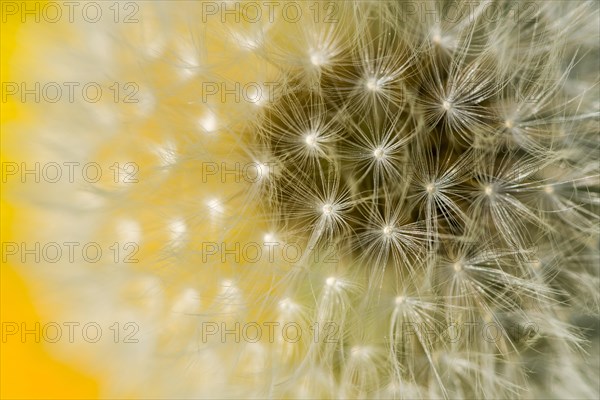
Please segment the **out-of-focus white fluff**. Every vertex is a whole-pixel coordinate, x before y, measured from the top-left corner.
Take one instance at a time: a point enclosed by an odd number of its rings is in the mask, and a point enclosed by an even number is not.
[[[138,185],[46,187],[40,217],[52,228],[38,232],[41,238],[99,241],[134,241],[140,244],[139,264],[77,263],[25,269],[46,281],[45,303],[52,292],[70,319],[105,321],[126,320],[139,324],[139,344],[86,345],[82,363],[102,377],[106,396],[179,397],[438,398],[598,398],[599,252],[598,3],[490,0],[477,3],[436,1],[399,2],[355,1],[317,3],[322,13],[333,5],[335,21],[313,20],[312,2],[296,2],[309,18],[293,24],[276,12],[274,22],[221,23],[218,15],[203,23],[202,2],[140,2],[139,23],[127,26],[77,24],[61,27],[72,37],[68,44],[50,36],[41,48],[44,64],[27,65],[22,75],[51,80],[139,83],[140,103],[48,104],[36,108],[45,117],[34,125],[35,159],[135,161],[140,167]],[[248,243],[297,245],[303,255],[292,263],[277,250],[273,260],[203,258],[201,243]],[[202,100],[204,82],[277,83],[273,98],[261,102]],[[202,341],[206,324],[236,324],[278,322],[272,344],[264,336],[256,343],[214,335]],[[202,168],[208,164],[243,165],[254,162],[269,168],[256,182],[219,175],[203,181]],[[282,340],[285,322],[297,324],[304,335],[299,341]],[[315,326],[330,324],[333,341],[313,340]],[[455,328],[463,329],[462,340],[451,340]],[[39,40],[42,28],[25,33]]]

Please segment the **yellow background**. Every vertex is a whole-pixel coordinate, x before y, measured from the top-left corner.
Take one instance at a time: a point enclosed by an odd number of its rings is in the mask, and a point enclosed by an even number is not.
[[[43,343],[36,343],[34,339],[22,343],[18,335],[7,338],[6,343],[0,343],[0,398],[5,399],[41,399],[98,398],[98,385],[94,379],[53,358],[45,349]],[[1,289],[1,311],[0,318],[2,322],[26,323],[30,328],[36,322],[41,321],[28,293],[28,288],[15,267],[3,262],[0,268]],[[2,82],[11,81],[10,61],[12,56],[23,48],[16,45],[20,26],[17,18],[8,18],[6,23],[1,23],[1,58]],[[18,225],[25,207],[19,204],[8,204],[3,194],[1,201],[1,230],[2,242],[12,241],[14,227]],[[27,111],[14,101],[1,104],[1,123],[3,128],[7,122],[28,118]],[[14,159],[17,155],[7,154],[2,150],[0,160]],[[9,133],[2,129],[2,142]],[[0,0],[0,5],[6,1]]]

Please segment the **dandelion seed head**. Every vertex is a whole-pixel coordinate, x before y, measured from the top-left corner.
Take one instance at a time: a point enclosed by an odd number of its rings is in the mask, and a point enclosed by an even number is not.
[[[298,311],[299,307],[300,306],[289,298],[285,298],[281,300],[280,299],[279,306],[280,310],[285,313],[292,313]]]
[[[261,40],[257,33],[245,33],[233,32],[232,39],[242,50],[247,51],[251,51],[255,50],[261,46]]]
[[[148,90],[143,90],[140,94],[136,104],[138,113],[141,116],[147,116],[151,114],[156,108],[157,100],[154,94]]]
[[[207,133],[211,133],[215,131],[217,127],[217,119],[215,115],[211,112],[210,112],[201,118],[199,123],[202,130],[206,132]]]
[[[177,159],[177,149],[175,144],[171,142],[168,142],[162,146],[161,146],[156,149],[156,153],[160,161],[161,166],[167,167],[176,163]]]
[[[386,225],[382,230],[384,236],[388,238],[392,236],[393,232],[393,227]]]
[[[322,211],[323,215],[328,216],[330,216],[333,212],[334,210],[333,205],[328,203],[329,204],[324,204],[322,207]]]
[[[232,279],[222,279],[220,283],[220,287],[217,298],[217,306],[220,312],[227,314],[234,314],[241,311],[245,303],[242,289]]]
[[[369,358],[371,354],[371,349],[365,346],[353,346],[350,351],[350,353],[351,357],[364,360]]]
[[[212,214],[220,214],[224,212],[224,208],[222,202],[217,198],[210,198],[206,203],[207,206],[209,210]]]
[[[224,293],[228,293],[228,292],[237,290],[236,286],[233,280],[229,279],[224,279],[220,281],[221,292]]]
[[[458,261],[453,264],[453,270],[456,272],[461,272],[463,270],[464,266],[462,262]]]
[[[168,229],[170,236],[171,241],[175,243],[180,243],[184,238],[188,229],[187,225],[183,219],[179,218],[175,218],[169,222]]]
[[[384,148],[381,147],[377,147],[373,152],[373,157],[374,155],[375,159],[379,161],[385,158],[386,155],[385,152]]]
[[[325,53],[321,50],[313,50],[312,48],[309,52],[310,56],[310,61],[312,65],[318,67],[322,66],[326,64],[328,59]]]
[[[380,82],[377,78],[373,77],[369,77],[366,81],[366,87],[371,91],[378,91],[380,88]]]
[[[176,299],[171,309],[173,313],[184,314],[189,314],[197,312],[198,308],[200,305],[199,299],[200,299],[199,293],[195,289],[191,288],[187,288],[182,291]]]
[[[338,281],[335,277],[331,276],[327,278],[326,279],[326,284],[328,287],[332,287],[337,286],[338,282]]]
[[[309,132],[311,133],[306,134],[304,138],[304,140],[307,146],[311,148],[316,148],[318,144],[318,137],[317,133],[313,132]]]
[[[271,169],[269,165],[265,163],[261,162],[255,162],[255,167],[257,171],[257,176],[258,180],[262,180],[269,179],[271,173]]]
[[[577,349],[588,344],[588,335],[577,325],[581,315],[597,314],[599,188],[597,161],[598,112],[596,60],[597,12],[588,2],[535,2],[533,22],[511,17],[503,1],[486,0],[461,17],[455,7],[422,7],[435,18],[408,15],[402,2],[349,1],[318,9],[299,1],[303,16],[337,10],[333,23],[275,21],[267,24],[230,22],[268,10],[225,1],[228,23],[194,14],[192,1],[181,10],[148,2],[142,7],[160,11],[156,23],[144,25],[148,38],[160,37],[160,50],[150,56],[142,39],[117,46],[108,45],[121,31],[101,36],[108,65],[85,70],[105,70],[123,82],[138,75],[143,81],[138,105],[83,107],[69,138],[55,143],[73,143],[74,157],[105,156],[104,149],[150,143],[149,162],[161,173],[145,174],[139,185],[115,185],[119,190],[87,190],[79,203],[73,184],[74,221],[69,225],[88,232],[111,232],[124,242],[157,239],[143,252],[169,268],[140,268],[120,262],[118,279],[93,279],[102,269],[82,266],[82,287],[103,301],[102,308],[130,312],[108,296],[149,275],[153,283],[133,291],[153,327],[141,329],[147,349],[125,359],[127,368],[147,375],[130,380],[145,391],[140,397],[192,397],[359,398],[544,398],[565,397],[598,398],[588,360]],[[305,334],[298,344],[280,337],[273,343],[239,343],[254,335],[254,323],[232,333],[233,324],[271,317],[296,322],[304,334],[311,321],[332,322],[339,340],[315,342]],[[403,331],[412,324],[438,333],[455,321],[501,323],[496,344],[479,339],[465,345]],[[514,319],[537,322],[545,340],[532,346],[506,335]],[[198,316],[228,332],[225,342],[199,343],[196,323]],[[214,161],[225,180],[200,185],[195,162]],[[252,185],[233,181],[231,167],[250,160]],[[222,251],[198,253],[198,243],[211,236]],[[88,116],[94,123],[93,135],[80,134]],[[276,96],[266,102],[267,82],[276,83]],[[250,238],[259,242],[260,262],[251,261],[256,243],[244,243]],[[212,86],[208,78],[226,82],[204,101]],[[294,337],[295,326],[274,328]],[[328,326],[319,325],[316,337],[328,333]],[[545,262],[533,259],[539,245]],[[131,124],[120,124],[122,116],[133,117]],[[101,225],[109,214],[113,218],[103,231]],[[50,126],[53,134],[69,124]],[[125,170],[117,172],[119,180],[129,177]],[[231,239],[241,246],[235,255]],[[121,125],[134,135],[121,135]],[[243,93],[242,105],[232,100]]]
[[[266,88],[265,88],[261,86],[257,87],[253,86],[247,90],[246,96],[247,100],[256,105],[257,106],[261,106],[264,102],[263,93],[265,93]]]
[[[118,221],[116,229],[119,236],[124,243],[129,242],[140,243],[142,238],[142,229],[138,221],[130,218],[123,218]]]

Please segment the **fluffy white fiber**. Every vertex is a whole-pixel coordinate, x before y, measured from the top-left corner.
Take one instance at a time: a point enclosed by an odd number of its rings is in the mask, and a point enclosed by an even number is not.
[[[125,26],[74,25],[64,28],[80,37],[60,45],[72,64],[47,42],[45,51],[53,70],[81,71],[84,79],[138,82],[140,103],[119,103],[45,106],[55,111],[38,124],[36,140],[66,159],[135,161],[140,167],[138,184],[108,187],[49,189],[46,200],[61,199],[62,211],[46,205],[45,218],[58,214],[51,234],[71,233],[79,239],[139,242],[139,263],[67,264],[40,272],[69,315],[88,319],[125,320],[138,322],[140,343],[86,347],[92,355],[81,361],[101,377],[106,396],[189,398],[598,398],[600,168],[599,163],[598,6],[595,1],[382,1],[294,2],[303,14],[299,23],[284,17],[280,3],[269,22],[265,4],[256,1],[265,14],[257,23],[229,15],[221,22],[221,7],[234,7],[234,2],[214,2],[216,14],[206,15],[205,2],[141,2],[138,25]],[[206,83],[233,88],[256,82],[251,96],[211,95]],[[259,325],[263,335],[254,343],[255,324]]]

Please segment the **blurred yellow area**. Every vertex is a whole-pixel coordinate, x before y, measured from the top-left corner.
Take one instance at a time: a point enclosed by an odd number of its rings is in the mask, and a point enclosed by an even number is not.
[[[19,335],[3,336],[0,345],[1,362],[0,367],[0,398],[5,399],[79,399],[98,398],[98,386],[94,379],[55,359],[46,351],[43,341],[37,343],[33,340],[22,341]],[[25,324],[30,327],[41,320],[32,303],[28,288],[15,267],[3,261],[0,269],[1,291],[1,310],[0,315],[3,333],[8,323]],[[16,46],[16,39],[19,29],[18,19],[13,18],[1,23],[1,82],[8,82],[11,76],[10,61],[15,52],[24,50]],[[18,225],[25,208],[17,204],[8,204],[3,194],[1,202],[1,230],[2,242],[8,242],[14,237],[13,230]],[[14,101],[3,102],[1,104],[1,123],[3,127],[9,121],[28,118],[27,113]],[[16,155],[5,154],[3,149],[0,158],[1,162]],[[2,143],[6,140],[6,131],[2,129]],[[0,5],[4,6],[5,0],[0,0]]]
[[[31,330],[39,322],[43,327],[48,321],[41,318],[61,311],[33,302],[33,298],[45,298],[46,292],[37,293],[40,279],[25,278],[20,265],[5,264],[3,253],[1,271],[1,316],[2,326],[0,394],[1,399],[91,399],[100,397],[102,384],[111,380],[110,374],[93,377],[76,367],[56,359],[44,340],[36,342],[31,334],[22,341],[21,331],[7,336],[8,329],[23,325]],[[233,196],[240,191],[240,182],[224,182],[216,174],[202,186],[194,184],[191,188],[184,173],[163,183],[155,205],[161,206],[163,202],[177,204],[173,199],[173,192],[194,190],[189,195],[213,193],[232,199],[228,205],[242,223],[233,224],[224,238],[221,225],[195,223],[187,227],[187,233],[201,243],[219,240],[232,242],[240,237],[253,238],[252,234],[270,229],[256,210],[246,204],[243,196]],[[2,83],[30,77],[22,67],[24,59],[43,68],[52,69],[43,62],[39,50],[43,39],[48,43],[55,40],[58,47],[67,47],[74,36],[51,30],[54,26],[26,25],[35,17],[28,14],[27,22],[22,22],[18,16],[7,19],[4,6],[8,2],[17,5],[30,4],[29,9],[34,9],[34,3],[41,6],[44,2],[28,2],[0,0],[3,10],[1,27],[2,61]],[[166,296],[171,303],[175,303],[179,295],[190,285],[202,292],[203,299],[216,299],[222,291],[223,283],[238,273],[241,291],[260,298],[271,287],[279,275],[270,276],[271,271],[267,269],[264,279],[258,279],[255,270],[223,263],[212,269],[213,274],[203,274],[199,280],[197,271],[178,268],[165,269],[162,264],[145,263],[129,269],[142,270],[147,276],[169,274],[169,284],[165,289]],[[8,100],[1,103],[2,146],[0,161],[19,162],[32,157],[33,151],[25,144],[33,141],[28,137],[16,135],[11,127],[19,125],[25,133],[35,118],[45,118],[44,113],[35,113],[15,96],[6,96]],[[120,138],[93,149],[98,160],[121,156],[121,149],[126,160],[133,160],[140,166],[152,165],[146,158],[154,155],[147,152],[125,153],[128,148],[144,148],[134,140],[162,145],[165,138],[161,132],[161,124],[184,114],[187,109],[178,104],[167,104],[169,110],[178,110],[167,115],[156,116],[140,129],[139,136],[129,135],[129,146],[125,146]],[[8,187],[2,185],[2,243],[32,240],[34,223],[45,224],[37,217],[44,214],[32,205],[7,196]],[[264,73],[263,79],[272,73],[273,66],[264,67],[257,57],[240,48],[235,57],[248,56],[243,61],[225,62],[219,67],[219,74],[233,82]],[[217,159],[234,159],[241,156],[232,149],[239,145],[239,137],[224,131],[215,145],[202,149]],[[138,189],[136,201],[128,204],[142,227],[153,227],[161,223],[157,218],[153,208],[140,207],[149,191]],[[139,256],[150,260],[159,258],[161,247],[168,239],[166,231],[147,238]],[[218,60],[225,47],[224,27],[213,32],[207,50]],[[254,110],[254,106],[243,103],[237,107],[214,107],[214,113],[219,121],[222,117],[219,110],[238,116],[252,115],[244,107]],[[257,321],[274,317],[256,307],[248,316]],[[124,286],[132,291],[145,290],[144,281],[133,280]],[[186,202],[190,209],[175,209],[173,215],[193,215],[194,203]],[[159,345],[169,345],[171,338],[166,328]],[[157,68],[153,73],[161,77],[157,82],[161,82],[170,74]],[[123,54],[123,65],[133,61],[134,54]],[[165,142],[185,147],[186,137],[182,137],[182,143]],[[188,97],[196,88],[191,85],[186,88]],[[230,352],[233,358],[238,356],[234,345]],[[247,192],[248,182],[242,182],[243,187]],[[90,355],[90,364],[94,365],[95,358]],[[181,329],[178,337],[186,337]],[[144,386],[151,386],[153,382],[147,381]],[[37,197],[43,196],[42,192],[35,192]],[[176,15],[180,10],[173,9]]]

